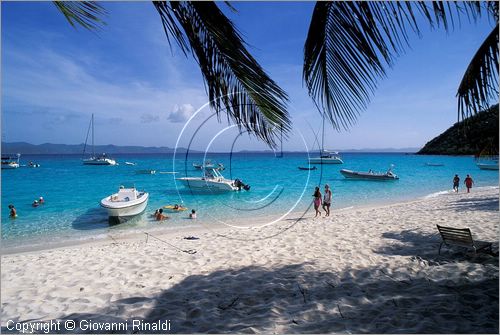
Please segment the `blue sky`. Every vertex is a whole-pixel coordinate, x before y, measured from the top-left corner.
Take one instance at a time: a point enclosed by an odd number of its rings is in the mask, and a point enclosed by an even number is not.
[[[203,107],[208,101],[202,77],[195,61],[184,56],[177,47],[170,49],[157,13],[150,2],[102,3],[108,12],[107,25],[97,34],[72,27],[50,2],[2,2],[2,141],[25,141],[36,144],[44,142],[74,144],[83,143],[91,113],[95,114],[96,144],[163,146],[174,147],[179,137],[179,145],[186,146],[201,123],[213,113],[208,107]],[[356,124],[347,131],[336,132],[327,126],[326,147],[340,150],[353,148],[420,147],[457,121],[455,92],[470,59],[493,26],[484,18],[477,24],[464,23],[448,34],[441,30],[433,32],[423,29],[423,39],[412,38],[411,47],[388,72],[388,77],[382,80],[367,110],[361,113]],[[242,33],[252,53],[268,73],[290,96],[290,111],[294,129],[283,149],[296,150],[311,149],[314,143],[313,130],[320,130],[321,120],[302,84],[302,51],[314,3],[235,2],[238,13],[226,12]],[[194,148],[204,150],[210,142],[210,150],[227,150],[237,133],[235,127],[222,131],[229,125],[223,115],[220,123],[213,117],[200,128],[192,142]],[[243,136],[237,143],[239,149],[266,149],[265,145],[253,137]],[[199,112],[180,135],[187,119],[201,108]]]

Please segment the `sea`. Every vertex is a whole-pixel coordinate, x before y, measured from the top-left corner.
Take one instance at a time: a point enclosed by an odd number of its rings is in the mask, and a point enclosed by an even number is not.
[[[14,250],[21,248],[44,248],[63,243],[68,244],[131,233],[161,231],[202,225],[208,228],[218,225],[242,227],[253,221],[268,225],[278,221],[314,215],[311,205],[314,187],[329,184],[333,192],[332,216],[338,211],[355,207],[394,203],[438,195],[442,192],[451,192],[453,175],[457,174],[461,177],[460,193],[465,191],[463,181],[468,173],[474,179],[474,187],[499,186],[499,171],[480,170],[476,165],[473,157],[433,156],[398,153],[341,153],[344,164],[334,165],[316,165],[318,170],[306,171],[297,168],[308,166],[308,153],[233,153],[183,154],[123,154],[113,156],[119,164],[115,166],[95,166],[83,165],[81,155],[21,155],[21,168],[1,171],[1,232],[2,250]],[[192,192],[175,179],[186,176],[201,176],[201,172],[193,168],[193,163],[202,163],[204,158],[223,164],[226,169],[221,173],[227,178],[237,178],[250,185],[250,190],[219,194],[208,192]],[[120,185],[132,185],[149,193],[149,201],[145,213],[118,224],[110,223],[105,210],[100,207],[100,200],[118,191]],[[401,179],[392,181],[373,181],[347,180],[339,173],[340,169],[386,172],[390,166]],[[177,204],[189,208],[184,212],[166,213],[171,219],[164,221],[155,221],[151,214],[158,208]],[[17,208],[18,218],[9,218],[9,203]],[[38,207],[32,207],[33,200],[43,197],[46,203]],[[189,220],[188,213],[195,208],[198,220]],[[139,170],[155,170],[155,174],[140,174]],[[29,162],[40,164],[38,168],[27,167]]]

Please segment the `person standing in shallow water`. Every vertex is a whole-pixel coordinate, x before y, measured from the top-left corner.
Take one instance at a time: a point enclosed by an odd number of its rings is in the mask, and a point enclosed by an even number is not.
[[[322,195],[319,187],[316,187],[315,190],[314,195],[313,193],[314,201],[313,199],[314,206],[316,213],[315,217],[319,216],[317,215],[321,216],[321,212],[319,209],[321,205],[322,199]]]
[[[470,175],[467,175],[467,176],[464,181],[464,185],[465,184],[467,189],[467,193],[470,193],[470,189],[471,189],[474,182],[472,178],[471,179]]]
[[[458,193],[460,179],[458,175],[456,174],[454,178],[453,179],[453,190]]]

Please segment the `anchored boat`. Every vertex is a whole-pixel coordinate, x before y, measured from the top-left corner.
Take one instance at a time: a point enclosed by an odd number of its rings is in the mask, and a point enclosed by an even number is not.
[[[218,168],[204,168],[202,177],[189,177],[175,178],[179,181],[186,187],[195,190],[218,192],[238,191],[242,189],[249,191],[250,187],[249,185],[245,184],[239,179],[232,180],[224,178],[220,172]]]
[[[94,152],[94,114],[92,114],[91,120],[89,126],[86,139],[85,142],[83,153],[85,156],[85,151],[87,144],[88,136],[91,129],[92,131],[92,154],[91,158],[83,159],[83,164],[86,165],[117,165],[116,161],[114,159],[107,157],[105,153],[104,153],[100,156],[96,156]]]
[[[110,219],[120,219],[137,215],[142,213],[145,209],[147,205],[149,194],[143,191],[137,191],[135,187],[130,187],[120,186],[119,191],[101,200],[100,205],[107,210]]]
[[[386,173],[382,173],[372,172],[374,171],[370,170],[367,172],[361,172],[344,169],[341,169],[340,172],[345,178],[349,179],[372,180],[377,180],[381,181],[390,180],[396,180],[400,178],[397,175],[392,172],[392,165]]]
[[[14,169],[19,168],[20,164],[19,163],[20,154],[16,154],[15,156],[11,155],[2,155],[1,158],[1,169]]]

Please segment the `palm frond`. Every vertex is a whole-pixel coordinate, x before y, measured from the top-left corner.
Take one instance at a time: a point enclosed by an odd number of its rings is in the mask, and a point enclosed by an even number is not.
[[[498,57],[499,49],[498,45],[499,41],[499,25],[497,24],[483,42],[469,64],[462,79],[457,92],[459,115],[463,120],[480,111],[488,108],[488,105],[491,100],[498,101]]]
[[[185,53],[191,53],[198,63],[204,78],[211,107],[218,113],[219,121],[221,112],[225,111],[228,118],[243,128],[257,136],[272,146],[276,144],[275,137],[282,128],[285,132],[289,131],[291,122],[286,107],[288,99],[286,94],[265,72],[245,47],[243,39],[232,23],[213,2],[189,2],[158,1],[154,4],[161,18],[167,37],[174,39]]]
[[[70,24],[75,28],[77,24],[89,30],[96,30],[106,23],[100,18],[106,14],[105,9],[97,3],[92,1],[53,1],[54,4],[62,13]]]
[[[409,34],[420,35],[417,17],[421,16],[432,28],[441,27],[447,30],[455,26],[457,19],[464,17],[473,21],[478,19],[484,11],[494,13],[491,9],[485,9],[480,2],[443,2],[409,1],[405,2],[393,1],[336,1],[332,2],[316,2],[304,50],[304,60],[303,77],[309,93],[322,113],[327,116],[335,128],[347,128],[354,123],[360,112],[366,108],[377,86],[378,80],[385,77],[387,69],[391,67],[397,57],[404,53],[409,46]]]

